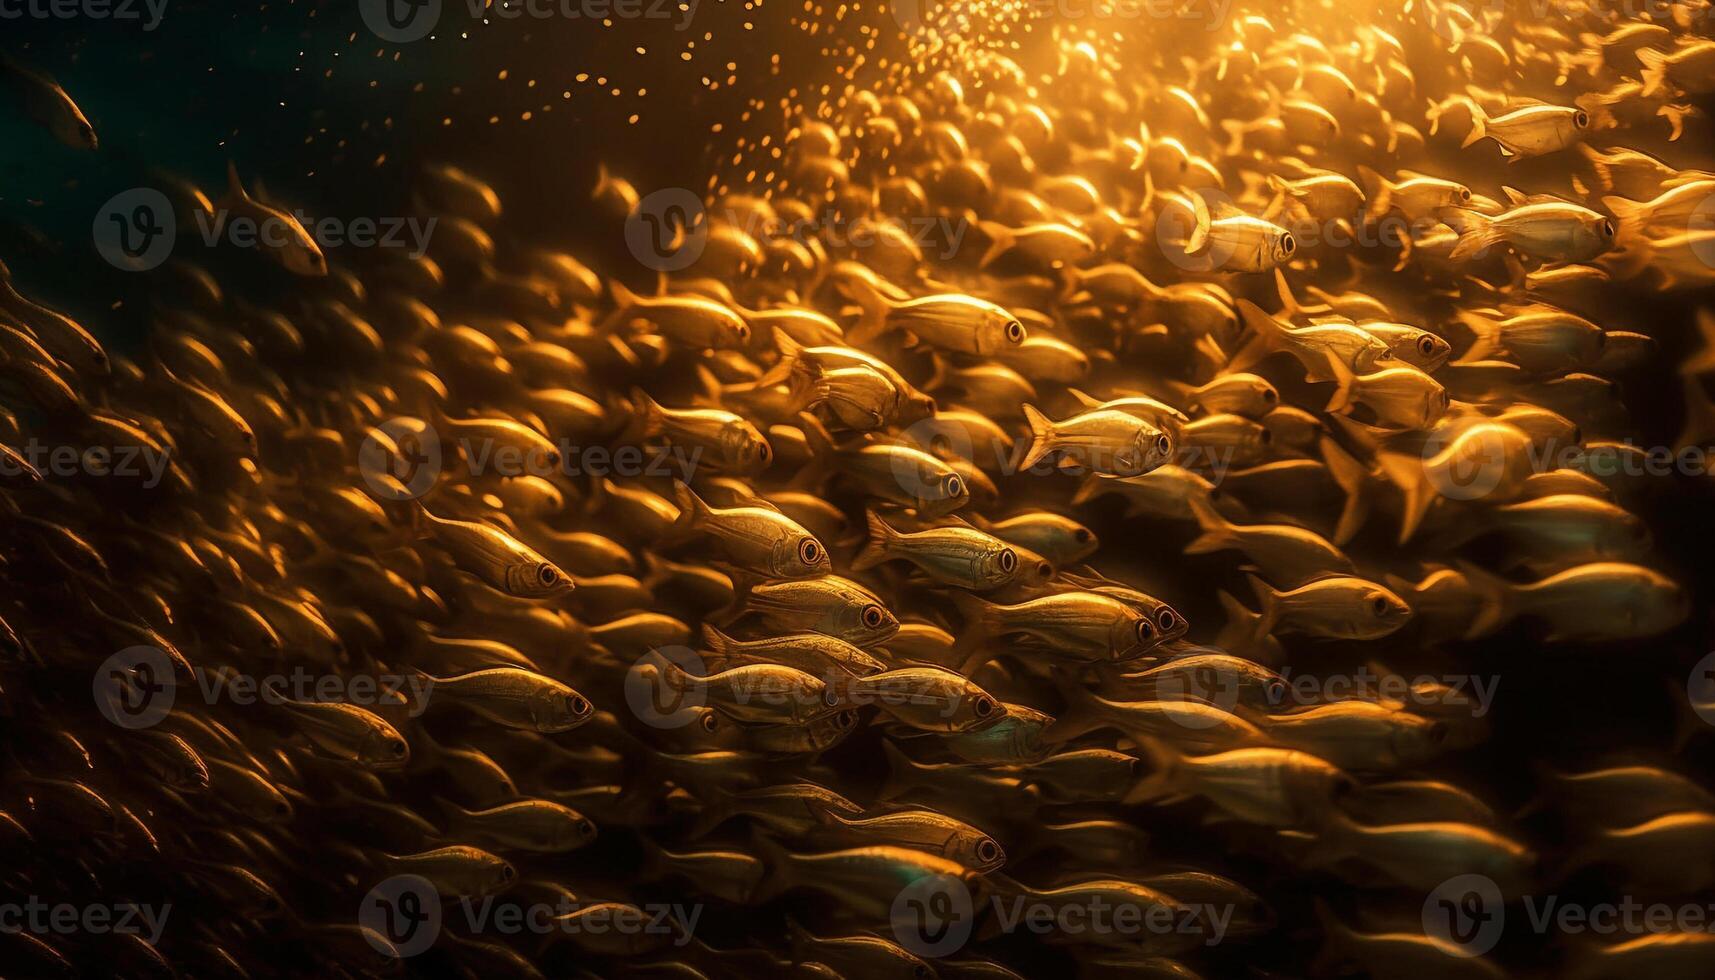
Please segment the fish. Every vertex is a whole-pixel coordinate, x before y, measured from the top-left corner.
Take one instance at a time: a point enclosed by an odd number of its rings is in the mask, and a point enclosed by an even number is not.
[[[247,238],[253,235],[257,248],[268,258],[295,275],[313,278],[325,277],[329,271],[327,259],[317,242],[293,214],[253,198],[240,181],[235,163],[228,161],[226,193],[216,203],[215,214],[219,229],[216,234],[239,233],[230,223],[235,219],[250,226],[242,232]]]
[[[0,57],[0,81],[7,95],[29,119],[49,132],[63,145],[72,149],[95,150],[99,148],[99,140],[93,125],[77,105],[59,84],[4,57]]]

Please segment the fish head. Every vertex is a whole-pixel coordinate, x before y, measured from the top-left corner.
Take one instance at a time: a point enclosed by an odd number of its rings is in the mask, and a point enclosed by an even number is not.
[[[855,609],[856,624],[852,631],[856,638],[863,641],[855,645],[864,646],[882,642],[896,634],[899,628],[899,622],[892,612],[879,602],[866,602]]]
[[[585,846],[595,840],[600,833],[596,823],[586,816],[579,814],[567,829],[561,839],[560,843],[573,848]]]
[[[1412,614],[1412,610],[1403,600],[1385,588],[1378,587],[1366,591],[1361,597],[1364,613],[1370,625],[1378,628],[1397,629],[1405,624]]]
[[[1028,334],[1022,323],[1005,309],[996,306],[986,312],[977,338],[980,353],[991,353],[1016,348],[1023,344]]]
[[[1395,755],[1405,765],[1415,765],[1429,762],[1444,750],[1450,733],[1448,725],[1442,721],[1407,715],[1412,721],[1395,729],[1389,742]]]
[[[288,216],[285,220],[286,240],[279,250],[280,261],[289,271],[297,275],[309,278],[325,277],[329,272],[326,257],[316,242],[297,220]]]
[[[766,439],[748,420],[737,419],[724,426],[719,440],[723,450],[723,455],[730,471],[740,473],[753,473],[766,469],[772,460],[772,450]]]
[[[832,573],[831,561],[825,548],[813,534],[804,533],[793,535],[785,535],[777,542],[770,562],[776,575],[783,578],[800,578]]]
[[[568,575],[551,562],[539,559],[532,561],[521,561],[510,564],[505,571],[506,592],[514,596],[531,598],[548,597],[572,591],[573,581]]]
[[[1013,580],[1018,571],[1020,564],[1017,552],[1009,546],[990,546],[976,556],[976,577],[980,580],[995,586],[1003,585]]]
[[[943,851],[944,856],[967,868],[984,873],[995,871],[1005,865],[1006,857],[1004,850],[998,842],[988,835],[974,829],[957,831],[948,840]]]
[[[986,730],[1001,722],[1006,716],[1006,707],[992,696],[973,685],[967,685],[967,689],[963,695],[956,697],[954,704],[955,723],[959,731]]]
[[[1297,242],[1295,237],[1289,230],[1280,229],[1269,233],[1270,239],[1268,245],[1269,255],[1274,265],[1283,264],[1293,256],[1297,249]]]
[[[538,731],[549,732],[559,732],[568,730],[590,720],[594,714],[594,706],[578,692],[568,689],[547,689],[537,693],[531,697],[531,714]]]
[[[380,725],[372,728],[361,740],[357,749],[358,759],[370,768],[391,770],[401,768],[409,763],[411,756],[409,745],[400,733],[390,725]]]
[[[945,470],[939,473],[926,474],[919,484],[920,490],[915,506],[919,513],[926,518],[939,517],[962,507],[970,501],[970,491],[964,479],[956,472]]]
[[[1647,524],[1635,514],[1625,512],[1613,521],[1605,522],[1598,534],[1597,553],[1604,557],[1620,559],[1637,557],[1651,549],[1653,536]]]

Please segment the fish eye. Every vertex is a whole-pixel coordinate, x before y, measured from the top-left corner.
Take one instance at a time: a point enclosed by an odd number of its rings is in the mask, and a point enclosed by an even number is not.
[[[1435,341],[1430,335],[1426,334],[1419,338],[1417,345],[1419,352],[1425,356],[1432,356],[1435,350]]]
[[[1020,322],[1015,320],[1008,323],[1006,329],[1006,336],[1009,341],[1014,344],[1021,343],[1025,338],[1025,332],[1024,328]]]
[[[957,497],[962,495],[963,491],[963,485],[961,479],[956,475],[950,475],[945,482],[945,493],[947,497]]]
[[[1080,527],[1073,532],[1073,539],[1079,543],[1087,543],[1093,539],[1093,533],[1086,528]]]
[[[398,739],[389,740],[388,748],[392,755],[396,757],[404,757],[406,750],[406,743]]]
[[[1461,187],[1458,194],[1460,200],[1467,202],[1471,200],[1472,196],[1472,192],[1467,188]]]
[[[984,696],[976,699],[974,706],[974,712],[978,718],[986,718],[993,714],[996,708],[996,703],[989,697]]]
[[[1178,618],[1173,611],[1164,609],[1159,614],[1157,618],[1160,630],[1165,634],[1170,632],[1175,629],[1178,624]]]
[[[714,712],[706,712],[702,717],[700,724],[705,733],[714,734],[720,727],[717,716]]]
[[[516,873],[514,868],[509,864],[503,864],[500,873],[503,880],[509,881],[513,879]]]
[[[1157,453],[1162,456],[1167,456],[1171,454],[1172,450],[1172,445],[1170,437],[1165,434],[1162,434],[1157,437],[1155,445]]]
[[[817,564],[822,556],[822,550],[818,542],[813,538],[806,537],[800,541],[798,552],[799,559],[805,565],[812,566]]]
[[[1278,402],[1279,396],[1276,390],[1271,387],[1264,389],[1261,396],[1264,403],[1272,405]]]
[[[750,335],[750,330],[747,324],[740,322],[735,329],[735,334],[740,341],[748,342]]]
[[[537,575],[540,583],[545,586],[554,585],[558,578],[558,573],[554,566],[547,564],[543,564],[538,567]]]
[[[1146,619],[1140,618],[1135,625],[1135,634],[1137,639],[1141,642],[1148,642],[1153,638],[1155,631],[1155,627]]]
[[[1615,229],[1612,221],[1604,219],[1601,224],[1600,229],[1602,236],[1606,238],[1612,238],[1615,234]]]
[[[757,456],[760,461],[767,464],[771,459],[771,449],[768,443],[763,442],[758,444],[757,449]]]
[[[1271,444],[1273,436],[1272,430],[1266,428],[1262,428],[1258,435],[1259,443],[1264,446]]]
[[[1585,128],[1589,122],[1588,114],[1583,109],[1575,112],[1573,119],[1574,125],[1578,128]]]
[[[878,605],[872,604],[865,607],[861,613],[862,624],[868,629],[878,629],[885,623],[885,611]]]
[[[576,828],[580,835],[587,837],[592,837],[596,835],[597,831],[597,827],[592,821],[587,818],[582,818],[577,823]]]
[[[1000,848],[991,838],[985,838],[978,842],[975,852],[978,859],[984,862],[991,862],[1000,858]]]
[[[1281,236],[1281,245],[1282,251],[1286,254],[1291,254],[1295,251],[1296,247],[1295,239],[1289,232]]]
[[[590,703],[580,695],[574,694],[569,697],[567,702],[573,716],[580,716],[588,713],[591,709]]]
[[[282,800],[274,805],[273,810],[275,815],[282,818],[290,815],[291,811],[290,805],[286,802]]]
[[[1015,552],[1009,548],[1001,549],[999,556],[999,564],[1002,571],[1008,573],[1013,572],[1017,566],[1017,557]]]
[[[1381,596],[1377,596],[1371,600],[1371,606],[1374,613],[1378,616],[1385,615],[1389,609],[1389,605],[1385,597]]]
[[[839,694],[835,688],[831,686],[825,686],[823,694],[823,703],[829,707],[836,707],[840,702]]]

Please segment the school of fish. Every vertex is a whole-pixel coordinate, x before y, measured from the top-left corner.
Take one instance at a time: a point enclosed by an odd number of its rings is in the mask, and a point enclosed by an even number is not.
[[[779,183],[722,188],[691,218],[650,213],[651,195],[605,169],[586,206],[615,249],[598,260],[507,236],[504,202],[480,177],[443,163],[420,168],[411,207],[438,222],[425,256],[329,254],[235,168],[219,201],[184,179],[163,184],[178,208],[288,223],[253,259],[297,283],[291,302],[263,305],[184,260],[153,274],[162,296],[144,348],[121,356],[0,267],[0,718],[8,762],[0,800],[0,896],[171,906],[158,936],[0,930],[0,974],[26,976],[1022,977],[1708,977],[1715,934],[1685,931],[1562,945],[1529,936],[1480,955],[1425,927],[1423,906],[1449,878],[1482,875],[1509,901],[1594,879],[1625,895],[1684,901],[1715,890],[1715,794],[1660,744],[1631,765],[1541,774],[1522,815],[1466,780],[1512,687],[1528,685],[1551,650],[1613,649],[1622,666],[1693,616],[1690,589],[1658,559],[1621,384],[1684,386],[1689,446],[1715,438],[1715,343],[1676,369],[1660,364],[1661,323],[1634,314],[1626,296],[1683,297],[1715,282],[1714,170],[1681,169],[1715,80],[1706,2],[1662,2],[1653,20],[1604,4],[1410,3],[1234,5],[1217,21],[1183,12],[1112,31],[1055,28],[1046,53],[993,43],[979,23],[1029,17],[1015,6],[947,6],[904,27],[911,52],[882,85],[836,87],[776,136]],[[52,80],[5,62],[6,103],[60,142],[100,153],[95,127]],[[401,875],[432,889],[441,925],[424,949],[361,910]],[[1104,907],[1170,912],[1151,929],[1026,929],[1015,911]],[[533,930],[473,925],[507,904],[553,911]],[[78,447],[78,473],[51,472],[26,446]],[[659,235],[654,259],[622,244],[638,229]]]

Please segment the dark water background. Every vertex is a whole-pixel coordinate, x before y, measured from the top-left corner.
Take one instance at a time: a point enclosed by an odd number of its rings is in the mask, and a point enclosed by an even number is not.
[[[68,311],[118,348],[135,346],[147,325],[146,283],[103,263],[91,245],[90,225],[103,201],[144,181],[151,166],[182,174],[216,194],[229,159],[248,177],[263,174],[273,197],[320,216],[405,215],[410,174],[424,161],[454,162],[491,181],[507,204],[506,234],[569,247],[609,270],[623,256],[610,227],[592,223],[586,203],[599,161],[632,178],[641,189],[675,185],[702,189],[717,159],[732,150],[732,131],[710,136],[710,120],[736,121],[752,98],[778,99],[791,78],[828,78],[819,43],[802,37],[785,3],[756,9],[704,0],[686,33],[665,22],[506,21],[409,45],[383,45],[368,34],[353,3],[241,4],[174,0],[152,34],[133,23],[0,21],[0,51],[61,81],[95,124],[103,144],[98,154],[66,149],[27,123],[0,114],[0,252],[26,291]],[[1431,768],[1507,812],[1529,798],[1538,765],[1577,771],[1618,756],[1664,762],[1709,781],[1715,740],[1704,733],[1677,762],[1666,749],[1685,702],[1670,689],[1710,647],[1712,510],[1708,475],[1645,479],[1638,509],[1655,530],[1661,569],[1694,586],[1692,619],[1671,636],[1640,643],[1549,653],[1526,625],[1450,656],[1413,648],[1408,634],[1380,659],[1403,673],[1457,669],[1501,677],[1492,741]],[[1662,344],[1661,357],[1621,383],[1641,444],[1672,445],[1683,416],[1675,366],[1697,343],[1692,316],[1704,296],[1628,290],[1616,298],[1628,317]],[[1098,507],[1098,527],[1116,566],[1137,565],[1196,625],[1219,621],[1212,590],[1179,574],[1179,533],[1153,538]],[[1326,880],[1263,881],[1265,864],[1227,851],[1223,839],[1178,820],[1146,815],[1166,856],[1223,869],[1275,899],[1300,898],[1281,910],[1289,923],[1307,920],[1309,895],[1329,891]],[[875,739],[853,740],[832,758],[841,768],[879,773]],[[235,271],[263,290],[281,288],[279,278],[250,266]],[[705,74],[725,79],[732,61],[739,81],[711,93],[697,82]],[[740,934],[750,925],[742,916],[710,925]],[[1693,132],[1685,148],[1709,152],[1707,133]],[[616,98],[592,83],[601,74],[626,93]],[[692,62],[676,57],[688,37],[698,41]],[[1553,827],[1536,827],[1531,840],[1553,842]],[[1343,653],[1323,651],[1329,665],[1346,663]],[[1386,541],[1365,536],[1365,548],[1387,549]]]

